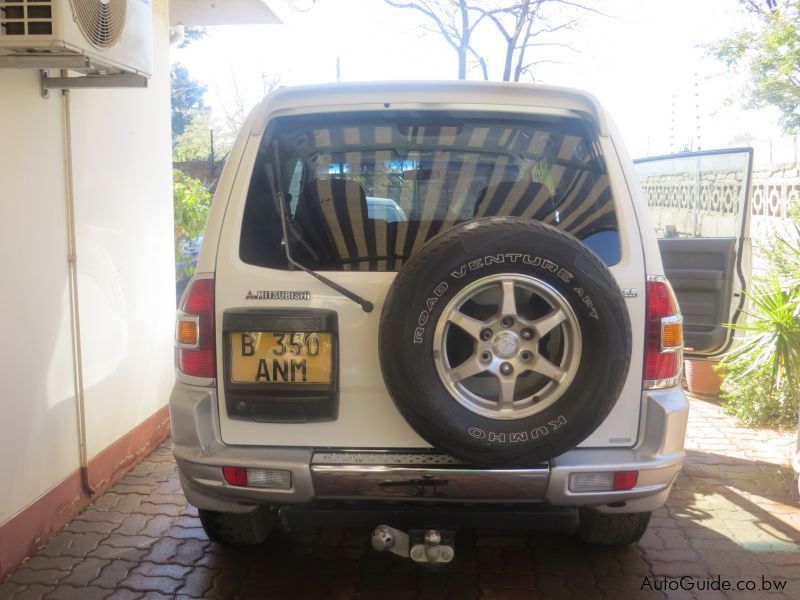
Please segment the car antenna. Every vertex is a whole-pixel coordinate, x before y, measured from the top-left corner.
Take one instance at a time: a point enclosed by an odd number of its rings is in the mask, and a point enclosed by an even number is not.
[[[291,255],[290,244],[288,233],[288,225],[285,207],[285,197],[282,191],[279,169],[275,169],[268,160],[266,166],[268,183],[273,197],[277,201],[283,231],[285,254],[289,264],[309,274],[327,286],[349,299],[360,305],[364,312],[371,313],[374,308],[374,304],[335,282],[295,261]],[[273,157],[276,165],[279,165],[278,141],[273,139]]]

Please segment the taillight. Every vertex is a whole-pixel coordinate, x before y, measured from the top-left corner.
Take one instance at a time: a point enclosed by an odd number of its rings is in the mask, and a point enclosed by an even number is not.
[[[229,485],[244,487],[251,487],[277,489],[282,489],[286,490],[291,489],[291,483],[292,479],[290,471],[268,469],[227,466],[222,467],[224,481]]]
[[[191,281],[179,307],[176,322],[176,346],[178,353],[178,370],[186,375],[205,378],[213,378],[215,373],[214,288],[214,280],[210,278],[198,278]]]
[[[644,375],[644,389],[651,389],[669,387],[677,384],[681,372],[683,341],[682,320],[674,294],[668,282],[663,277],[653,276],[648,278],[646,290],[646,317]]]

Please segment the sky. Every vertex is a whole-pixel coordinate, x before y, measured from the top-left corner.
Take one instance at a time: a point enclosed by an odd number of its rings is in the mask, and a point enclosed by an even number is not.
[[[565,63],[538,65],[535,72],[536,82],[582,88],[596,94],[617,124],[632,156],[637,157],[690,149],[728,147],[780,136],[775,110],[741,110],[738,100],[743,79],[726,71],[721,64],[708,57],[704,46],[735,31],[745,19],[735,0],[588,0],[589,5],[601,7],[614,17],[588,16],[578,30],[565,33],[557,40],[578,49],[570,52],[558,47],[536,47],[542,58]],[[380,0],[318,0],[308,12],[293,12],[283,25],[212,27],[207,38],[172,50],[172,59],[186,65],[192,77],[208,84],[207,102],[216,118],[224,119],[240,102],[250,108],[263,96],[264,80],[279,77],[281,86],[336,81],[338,56],[341,81],[416,79],[455,79],[457,72],[456,54],[439,36],[420,30],[424,16],[391,8]],[[493,66],[498,64],[504,51],[488,26],[476,40]],[[468,78],[482,78],[476,68]]]

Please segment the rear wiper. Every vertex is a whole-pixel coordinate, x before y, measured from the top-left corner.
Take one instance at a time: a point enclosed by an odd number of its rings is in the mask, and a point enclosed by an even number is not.
[[[309,274],[322,283],[349,299],[360,305],[364,312],[371,313],[374,307],[372,303],[324,276],[308,268],[294,260],[291,255],[290,240],[288,233],[288,224],[285,207],[285,198],[282,189],[279,168],[274,168],[268,160],[266,163],[267,177],[271,193],[278,205],[284,238],[285,255],[289,264]],[[273,140],[273,158],[276,166],[280,165],[277,140]]]

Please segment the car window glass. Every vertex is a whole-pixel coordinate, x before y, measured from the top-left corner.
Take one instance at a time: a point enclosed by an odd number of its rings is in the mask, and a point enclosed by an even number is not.
[[[743,151],[718,154],[668,157],[638,162],[635,166],[659,238],[715,238],[736,237],[739,227],[740,213],[746,191],[749,154]]]
[[[288,191],[291,196],[290,207],[290,211],[291,215],[294,215],[300,197],[303,174],[303,161],[297,160],[293,170]]]
[[[361,113],[288,117],[275,120],[265,136],[259,161],[275,160],[273,149],[277,144],[283,172],[293,174],[283,190],[292,196],[290,238],[291,251],[308,267],[320,270],[397,270],[433,236],[470,219],[498,216],[515,216],[539,220],[583,240],[594,239],[593,248],[609,266],[620,259],[616,214],[610,184],[595,133],[580,119],[499,116],[453,112],[409,113],[398,111],[392,114]],[[263,178],[253,178],[248,196],[240,246],[240,258],[255,265],[283,268],[286,259],[276,249],[281,243],[264,239],[281,230],[268,224],[277,217]],[[255,170],[265,172],[263,161]]]

